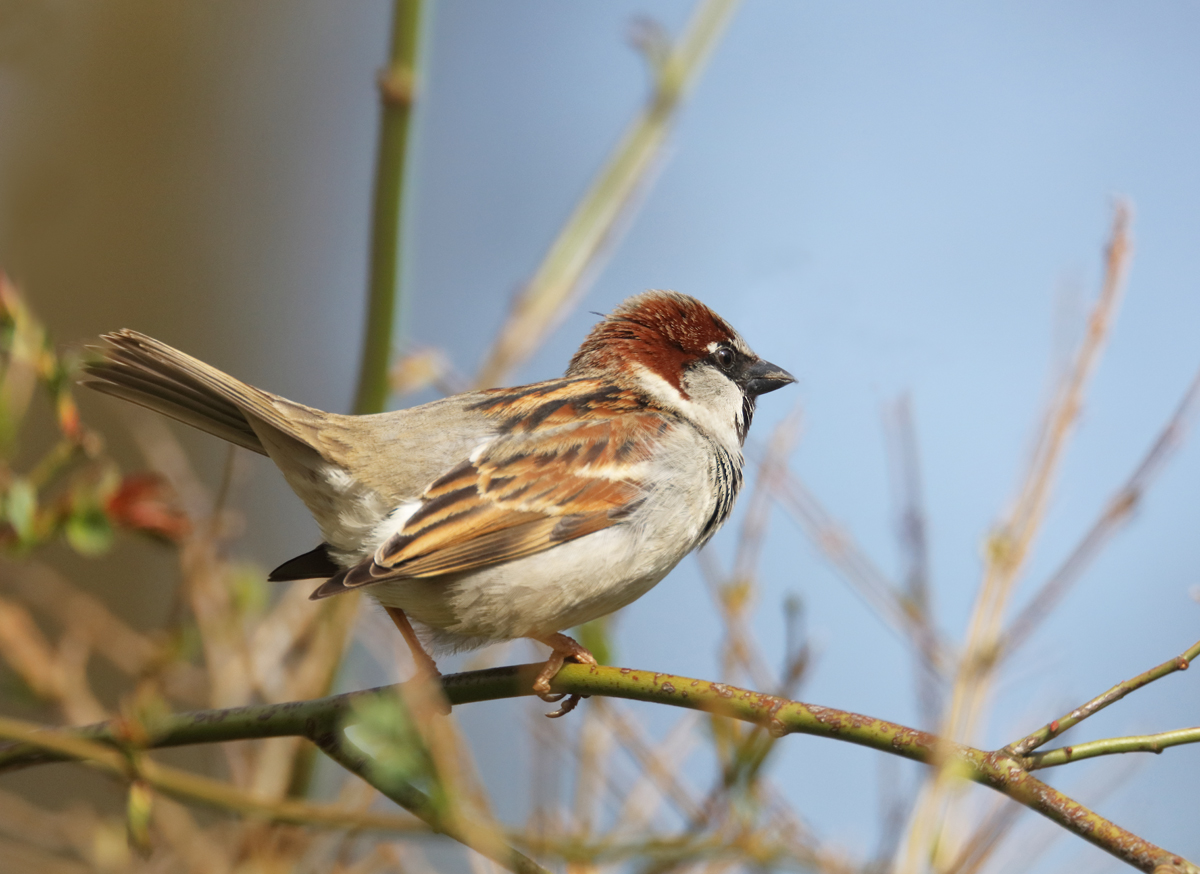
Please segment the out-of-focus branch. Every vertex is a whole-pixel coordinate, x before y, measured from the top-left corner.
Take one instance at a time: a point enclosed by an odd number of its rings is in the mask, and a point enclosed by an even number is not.
[[[869,716],[789,700],[720,683],[634,669],[566,664],[551,684],[553,691],[570,694],[610,696],[676,706],[755,723],[777,738],[798,732],[857,744],[919,762],[952,768],[955,775],[991,787],[1140,870],[1200,873],[1200,868],[1103,818],[1027,773],[1021,759],[1004,750],[988,752],[939,738],[932,734]],[[429,799],[409,784],[401,783],[346,740],[340,727],[353,708],[373,699],[396,696],[394,686],[309,701],[173,715],[160,719],[137,749],[248,738],[290,735],[304,736],[419,817],[430,816]],[[130,748],[128,725],[118,738],[122,725],[107,723],[68,732],[46,732],[45,743],[23,726],[1,733],[19,742],[0,750],[0,770],[69,758],[92,759],[95,752],[112,753],[102,740]],[[443,677],[445,695],[453,705],[529,695],[540,663]],[[458,839],[477,840],[477,836],[449,833],[444,822],[433,819],[432,826]],[[518,869],[511,856],[496,860]],[[470,845],[488,855],[493,848]]]
[[[697,79],[737,5],[737,0],[701,0],[679,41],[667,50],[648,51],[654,76],[653,89],[647,101],[559,233],[532,278],[516,297],[509,315],[476,378],[478,387],[491,387],[502,383],[515,368],[528,358],[579,295],[586,275],[610,244],[615,231],[639,192],[647,183],[682,100]]]
[[[523,854],[507,845],[498,832],[465,818],[444,815],[438,804],[398,775],[391,769],[380,767],[374,759],[352,743],[339,727],[322,732],[312,740],[332,759],[376,788],[384,795],[429,824],[436,832],[447,835],[517,874],[549,874],[549,872]]]
[[[1090,315],[1087,331],[1066,378],[1047,412],[1025,477],[1012,510],[988,540],[984,574],[974,604],[963,654],[953,683],[941,734],[949,741],[966,742],[973,733],[988,699],[998,653],[1005,610],[1038,534],[1058,470],[1081,409],[1085,392],[1101,355],[1123,290],[1132,248],[1129,232],[1129,207],[1120,202],[1115,208],[1102,288]],[[952,830],[945,827],[950,811],[954,774],[941,767],[913,812],[907,847],[898,870],[902,874],[919,872],[935,846],[949,847]]]
[[[735,670],[741,668],[752,683],[759,688],[778,689],[780,684],[773,676],[748,624],[748,612],[757,595],[757,570],[765,544],[775,485],[786,472],[788,458],[793,451],[800,434],[800,412],[797,408],[776,425],[758,462],[758,469],[745,504],[746,508],[737,538],[737,548],[730,573],[724,573],[719,567],[715,556],[710,550],[701,550],[696,556],[702,572],[726,628],[726,636],[723,646],[722,678],[736,681]]]
[[[417,92],[418,38],[422,0],[395,0],[389,65],[380,77],[381,114],[371,226],[370,268],[363,349],[354,412],[360,414],[383,412],[389,394],[389,367],[400,292],[405,172],[411,116]]]
[[[0,716],[0,737],[20,743],[30,749],[38,749],[53,760],[79,760],[120,778],[140,780],[154,789],[179,799],[218,809],[265,818],[272,821],[336,828],[401,833],[427,833],[430,829],[425,823],[408,816],[349,810],[339,806],[291,800],[264,800],[237,788],[225,781],[206,777],[161,764],[141,755],[128,755],[108,743],[92,739],[72,730],[49,730],[37,725]]]
[[[774,486],[774,492],[780,503],[806,533],[843,579],[884,622],[913,642],[922,657],[933,659],[928,668],[938,673],[949,664],[946,647],[927,624],[918,618],[907,597],[876,565],[848,532],[838,525],[815,496],[793,472],[784,471]]]
[[[906,613],[911,616],[918,654],[916,667],[919,711],[923,725],[934,725],[941,710],[941,678],[932,668],[938,661],[938,643],[929,590],[929,549],[925,507],[910,395],[904,394],[885,413],[884,419],[896,512],[898,538],[907,566],[903,581]]]
[[[1006,747],[1004,751],[1015,757],[1022,757],[1096,713],[1129,694],[1159,679],[1177,671],[1185,670],[1200,654],[1200,641],[1182,654],[1115,686],[1065,715],[1051,722],[1017,742]]]
[[[1027,640],[1044,618],[1050,615],[1090,563],[1121,527],[1129,521],[1156,474],[1162,469],[1173,451],[1184,438],[1190,420],[1200,399],[1200,370],[1187,389],[1176,410],[1142,460],[1126,482],[1117,490],[1100,516],[1064,562],[1047,580],[1011,623],[1000,645],[1004,656],[1010,655]]]

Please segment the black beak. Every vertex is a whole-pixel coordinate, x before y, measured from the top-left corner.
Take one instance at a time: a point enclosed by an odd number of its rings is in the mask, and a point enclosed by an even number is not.
[[[792,383],[796,382],[795,378],[785,370],[769,362],[760,359],[749,365],[743,372],[741,380],[744,391],[751,396],[756,396],[770,392]]]

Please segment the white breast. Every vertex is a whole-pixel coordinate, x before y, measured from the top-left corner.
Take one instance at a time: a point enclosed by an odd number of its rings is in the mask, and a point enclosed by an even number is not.
[[[712,494],[710,467],[713,451],[710,441],[691,428],[677,428],[671,442],[655,455],[653,485],[639,511],[616,525],[525,558],[456,576],[380,583],[367,589],[380,603],[404,609],[411,618],[429,628],[428,640],[436,651],[456,651],[516,637],[545,637],[610,613],[637,599],[662,579],[689,552],[700,543],[717,506]]]

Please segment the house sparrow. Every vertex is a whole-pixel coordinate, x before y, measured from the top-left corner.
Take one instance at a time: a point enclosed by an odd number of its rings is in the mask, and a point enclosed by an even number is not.
[[[310,596],[316,600],[363,587],[385,607],[411,648],[419,669],[438,674],[408,617],[435,652],[453,652],[525,636],[553,649],[533,688],[550,701],[550,681],[567,658],[596,665],[590,652],[560,632],[624,607],[654,586],[688,553],[707,542],[729,516],[742,481],[743,443],[759,395],[795,382],[788,372],[757,357],[731,326],[695,298],[669,291],[651,291],[628,299],[591,331],[561,378],[519,387],[467,392],[413,408],[375,415],[350,416],[321,412],[248,385],[156,340],[126,329],[108,335],[83,384],[157,411],[271,458],[317,520],[324,543],[272,571],[271,580],[327,578]],[[570,710],[574,697],[553,716]]]

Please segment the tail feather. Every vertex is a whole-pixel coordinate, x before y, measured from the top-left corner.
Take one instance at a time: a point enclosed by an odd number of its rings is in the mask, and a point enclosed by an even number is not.
[[[260,454],[267,454],[261,442],[247,424],[231,426],[188,407],[160,397],[149,398],[144,391],[126,384],[97,379],[84,379],[80,384],[109,395],[123,399],[163,414],[178,421]]]
[[[263,425],[306,444],[297,427],[274,406],[275,396],[246,384],[201,361],[140,333],[128,329],[104,335],[105,346],[97,348],[98,357],[84,365],[88,377],[83,383],[95,389],[133,402],[261,454],[268,454],[255,424]]]

